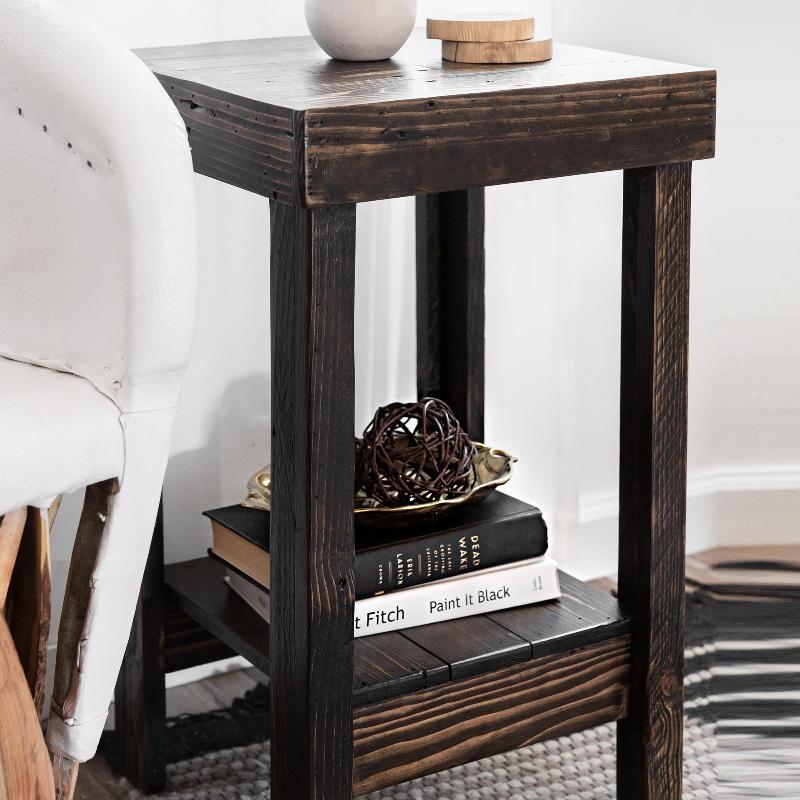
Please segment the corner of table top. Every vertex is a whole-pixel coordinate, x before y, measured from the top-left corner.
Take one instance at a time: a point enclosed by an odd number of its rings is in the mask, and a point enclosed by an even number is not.
[[[443,62],[437,44],[416,33],[395,59],[386,62],[346,63],[328,60],[309,37],[217,43],[139,51],[139,55],[160,80],[180,111],[189,131],[197,171],[278,201],[308,208],[661,163],[712,158],[715,151],[717,72],[713,70],[557,43],[553,61],[535,65],[465,65]]]

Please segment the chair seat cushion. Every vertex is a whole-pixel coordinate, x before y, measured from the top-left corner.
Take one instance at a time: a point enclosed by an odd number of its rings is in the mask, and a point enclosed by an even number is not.
[[[0,515],[27,505],[44,505],[57,496],[120,474],[124,460],[123,438],[118,407],[86,380],[77,376],[27,364],[0,357],[0,511]]]

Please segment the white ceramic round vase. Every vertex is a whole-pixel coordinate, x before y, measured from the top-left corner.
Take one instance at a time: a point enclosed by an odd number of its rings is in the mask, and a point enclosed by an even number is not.
[[[410,36],[416,20],[417,0],[305,0],[305,11],[307,22],[313,37],[324,51],[333,58],[348,61],[368,61],[388,59],[395,55]]]

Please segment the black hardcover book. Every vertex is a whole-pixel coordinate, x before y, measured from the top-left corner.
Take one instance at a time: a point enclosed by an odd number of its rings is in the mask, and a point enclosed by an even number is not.
[[[419,518],[403,515],[355,514],[355,597],[360,599],[417,585],[468,572],[539,557],[545,554],[548,547],[547,528],[539,509],[501,492],[494,492],[478,503],[454,508],[435,516]],[[204,512],[212,521],[214,532],[214,554],[269,589],[269,512],[250,509],[238,505]]]

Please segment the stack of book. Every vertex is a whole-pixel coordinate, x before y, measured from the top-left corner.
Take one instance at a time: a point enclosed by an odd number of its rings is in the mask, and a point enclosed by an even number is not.
[[[355,515],[355,611],[354,636],[360,637],[551,600],[560,596],[556,562],[545,555],[548,547],[547,529],[540,510],[500,492],[495,492],[476,505],[466,505],[429,518],[368,514]],[[210,554],[226,565],[228,585],[264,618],[269,621],[270,562],[269,513],[237,505],[205,512],[212,522],[213,544]]]
[[[553,39],[547,36],[536,36],[536,22],[533,17],[522,14],[492,12],[481,14],[460,14],[453,16],[430,18],[426,21],[428,38],[442,40],[442,57],[446,60],[463,63],[492,64],[532,63],[546,61],[553,57]]]

